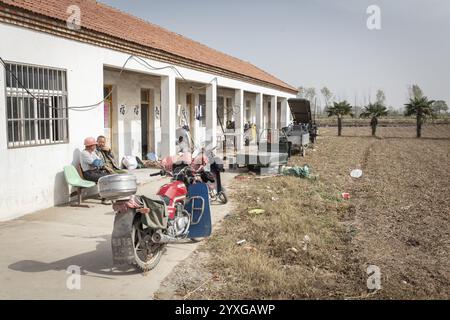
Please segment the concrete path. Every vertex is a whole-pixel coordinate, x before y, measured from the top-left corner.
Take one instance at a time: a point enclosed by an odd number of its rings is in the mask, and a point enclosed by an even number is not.
[[[177,264],[189,256],[199,244],[193,243],[169,245],[158,266],[147,274],[134,271],[122,272],[112,269],[112,261],[110,241],[114,217],[111,206],[104,206],[97,200],[86,200],[91,208],[56,207],[31,214],[15,220],[0,223],[0,299],[151,299],[163,280]],[[139,187],[139,194],[154,195],[160,186],[169,179],[160,177],[151,179]],[[67,268],[72,265],[80,266],[82,274],[80,279],[81,289],[68,289],[67,282],[71,280]],[[212,204],[213,224],[219,221],[232,209],[230,204],[224,205]],[[224,185],[228,184],[233,177],[229,172],[223,175]]]

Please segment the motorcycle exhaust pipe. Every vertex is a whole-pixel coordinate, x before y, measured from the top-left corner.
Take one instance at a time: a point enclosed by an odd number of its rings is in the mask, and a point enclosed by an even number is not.
[[[163,244],[179,242],[180,240],[176,238],[171,237],[159,231],[158,231],[154,233],[152,237],[152,242],[159,244]]]

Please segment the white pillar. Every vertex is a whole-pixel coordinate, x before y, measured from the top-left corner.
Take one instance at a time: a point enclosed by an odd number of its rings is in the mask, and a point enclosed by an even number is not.
[[[235,106],[234,110],[238,109],[238,112],[236,116],[236,123],[235,121],[236,126],[235,131],[237,135],[236,139],[237,149],[240,150],[244,147],[244,91],[241,89],[236,89],[235,92]]]
[[[257,93],[256,96],[256,117],[257,137],[257,141],[259,141],[259,138],[264,128],[264,124],[263,103],[263,94],[261,93]]]
[[[217,84],[215,81],[207,87],[206,92],[206,138],[205,136],[206,142],[206,146],[213,148],[217,146]]]
[[[275,96],[271,96],[271,109],[270,113],[271,121],[271,129],[277,129],[277,97]]]
[[[167,76],[165,77],[161,77],[161,156],[163,157],[173,155],[176,153],[176,86],[176,81],[175,76]]]
[[[289,125],[290,121],[290,111],[287,98],[283,98],[281,102],[281,123],[282,127],[286,127]]]
[[[151,136],[152,140],[151,144],[154,148],[154,152],[159,158],[161,155],[160,151],[161,137],[161,117],[160,92],[155,90],[153,94],[153,107],[150,113],[150,121],[151,127],[149,128],[152,132]],[[156,116],[156,111],[158,114],[158,119]]]

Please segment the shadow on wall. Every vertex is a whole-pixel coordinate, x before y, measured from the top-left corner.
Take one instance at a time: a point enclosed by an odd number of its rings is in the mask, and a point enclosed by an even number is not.
[[[54,190],[53,194],[54,200],[54,205],[59,205],[64,204],[69,202],[70,200],[69,191],[70,193],[69,187],[65,179],[64,173],[63,171],[56,173],[54,184]]]
[[[76,167],[80,164],[80,160],[81,150],[77,148],[76,148],[73,153],[73,157],[72,162],[71,164]]]
[[[124,156],[131,155],[133,155],[133,151],[132,149],[133,145],[133,141],[131,129],[131,124],[128,122],[126,122],[124,126],[125,126],[124,139]]]
[[[54,205],[60,205],[69,203],[71,199],[70,197],[70,193],[76,190],[69,190],[71,189],[68,185],[64,175],[64,171],[61,171],[56,174],[54,182],[54,193],[53,191],[54,199]],[[81,151],[78,147],[73,152],[72,162],[70,164],[77,168],[80,163],[80,159]],[[69,164],[64,164],[63,167],[67,165]]]

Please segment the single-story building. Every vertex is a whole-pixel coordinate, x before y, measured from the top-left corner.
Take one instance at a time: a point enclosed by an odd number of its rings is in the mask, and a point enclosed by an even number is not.
[[[143,158],[150,151],[161,157],[176,153],[177,128],[188,125],[196,144],[216,145],[222,138],[221,125],[230,120],[235,122],[238,148],[242,148],[244,122],[253,122],[259,132],[266,128],[276,128],[286,125],[290,118],[286,99],[296,96],[297,89],[249,63],[222,53],[196,42],[118,10],[92,0],[0,0],[0,56],[3,62],[0,66],[0,127],[0,160],[1,172],[0,195],[0,220],[5,220],[68,201],[69,191],[62,172],[63,166],[74,162],[83,146],[83,139],[87,136],[105,135],[119,159],[126,155],[134,155]]]

